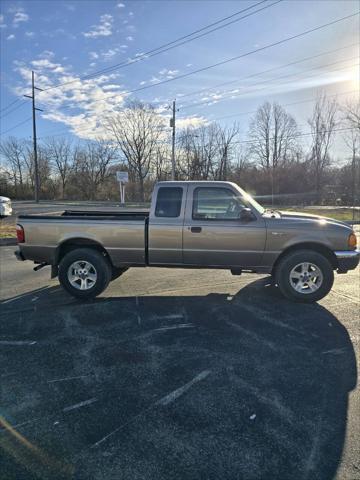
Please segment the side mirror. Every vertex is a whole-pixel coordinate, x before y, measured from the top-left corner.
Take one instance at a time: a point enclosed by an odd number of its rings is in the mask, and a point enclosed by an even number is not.
[[[250,208],[244,207],[240,212],[240,213],[239,217],[241,221],[251,221],[255,220],[255,217]]]

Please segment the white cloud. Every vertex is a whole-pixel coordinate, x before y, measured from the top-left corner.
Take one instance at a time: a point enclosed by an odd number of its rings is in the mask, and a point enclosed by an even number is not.
[[[25,36],[30,37],[30,38],[34,36],[35,34],[35,33],[31,31],[27,31],[26,33],[25,31]]]
[[[178,117],[176,122],[177,124],[177,128],[182,129],[189,128],[187,127],[197,128],[204,125],[208,124],[209,122],[206,118],[202,117],[192,116],[190,117],[180,118]]]
[[[134,14],[131,10],[129,13],[129,16],[134,16]]]
[[[86,32],[83,32],[83,36],[87,37],[88,38],[96,38],[104,36],[108,36],[112,35],[113,19],[112,15],[108,14],[103,14],[100,18],[100,22],[98,25],[94,25],[92,26],[90,31]]]
[[[128,41],[133,41],[134,40],[133,36],[127,36],[126,39]]]
[[[119,8],[125,8],[125,4],[121,3],[118,3],[116,6]]]
[[[119,53],[119,49],[117,48],[113,49],[109,49],[108,51],[104,52],[101,54],[103,59],[106,61],[110,60],[111,58],[115,56]]]
[[[4,20],[4,15],[2,14],[0,14],[0,28],[6,28],[7,26],[4,22],[5,18]]]
[[[13,23],[16,27],[19,23],[23,22],[27,22],[29,19],[29,15],[22,10],[24,9],[19,9],[15,14],[13,19]]]
[[[45,50],[43,51],[39,54],[40,59],[41,58],[48,58],[46,59],[52,58],[56,55],[55,54],[53,51],[47,50]]]
[[[173,77],[179,73],[179,70],[172,70],[165,68],[163,68],[163,69],[159,71],[160,76],[161,74],[162,79],[167,78],[165,79],[170,79],[175,78]]]
[[[99,58],[99,54],[97,52],[93,51],[92,51],[88,53],[90,54],[89,55],[91,59],[97,59]]]
[[[10,34],[7,38],[7,40],[11,40],[15,39],[15,35],[14,34]]]
[[[89,79],[82,80],[71,72],[70,66],[63,65],[50,58],[39,57],[31,61],[29,65],[19,61],[14,61],[15,69],[23,79],[23,86],[14,88],[14,93],[21,95],[26,92],[31,84],[31,70],[34,70],[38,87],[45,90],[38,93],[38,99],[45,108],[45,113],[41,114],[45,118],[69,127],[74,134],[81,138],[91,139],[101,136],[106,136],[106,130],[103,125],[104,115],[112,114],[123,106],[126,96],[122,91],[123,86],[114,82],[120,75],[118,72]],[[63,83],[61,87],[52,89],[50,88]]]

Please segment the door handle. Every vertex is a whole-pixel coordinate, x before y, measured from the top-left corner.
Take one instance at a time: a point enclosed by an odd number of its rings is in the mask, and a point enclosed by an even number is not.
[[[191,229],[190,229],[192,233],[199,233],[203,230],[202,229],[201,227],[191,227]]]

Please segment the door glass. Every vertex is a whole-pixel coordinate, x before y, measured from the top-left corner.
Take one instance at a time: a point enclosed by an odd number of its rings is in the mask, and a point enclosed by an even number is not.
[[[192,218],[196,220],[232,220],[239,219],[240,212],[245,206],[239,197],[230,190],[225,188],[203,187],[194,189],[194,194]]]
[[[160,187],[158,191],[156,203],[155,214],[156,217],[163,217],[172,218],[179,217],[181,209],[183,189],[178,187]]]

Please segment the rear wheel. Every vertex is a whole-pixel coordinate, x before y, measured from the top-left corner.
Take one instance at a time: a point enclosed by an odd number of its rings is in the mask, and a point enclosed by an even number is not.
[[[105,290],[108,285],[111,278],[111,268],[108,261],[103,254],[95,250],[87,248],[81,248],[71,251],[64,256],[59,265],[59,280],[63,288],[74,297],[82,299],[94,298]]]
[[[282,258],[276,270],[275,275],[276,281],[283,295],[293,301],[310,303],[318,301],[327,295],[333,286],[334,276],[332,265],[326,257],[317,252],[309,250],[298,250],[290,253]]]

